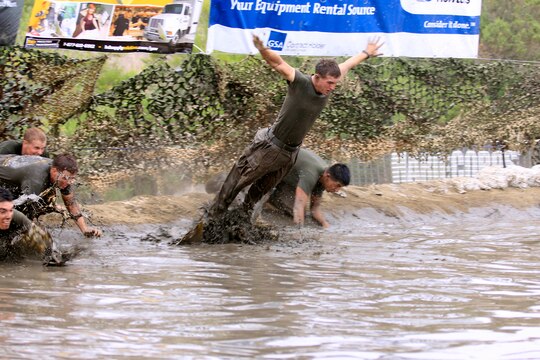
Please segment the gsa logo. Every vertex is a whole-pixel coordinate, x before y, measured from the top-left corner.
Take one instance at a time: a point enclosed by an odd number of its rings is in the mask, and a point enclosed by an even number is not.
[[[275,31],[271,31],[270,34],[267,44],[268,47],[273,50],[280,51],[283,49],[285,42],[287,34],[288,33],[284,33]]]

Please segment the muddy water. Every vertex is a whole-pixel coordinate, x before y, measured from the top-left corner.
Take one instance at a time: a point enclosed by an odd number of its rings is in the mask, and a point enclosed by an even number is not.
[[[185,231],[191,223],[186,220],[167,226],[116,227],[107,229],[102,239],[80,240],[77,233],[65,230],[55,235],[67,243],[87,242],[87,249],[65,268],[42,268],[39,263],[0,264],[0,359],[175,359],[182,358],[215,359],[227,358],[308,359],[540,359],[540,219],[537,209],[527,212],[507,211],[501,215],[486,210],[466,215],[394,218],[357,213],[355,217],[331,220],[336,224],[330,231],[288,228],[281,233],[281,242],[265,245],[207,245],[171,248],[166,242]]]

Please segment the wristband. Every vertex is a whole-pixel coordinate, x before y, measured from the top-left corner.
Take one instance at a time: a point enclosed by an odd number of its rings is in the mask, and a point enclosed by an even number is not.
[[[71,218],[76,221],[83,216],[82,213],[80,213],[76,215],[71,215]]]
[[[365,50],[363,50],[361,51],[367,55],[367,58],[365,59],[368,59],[372,56]]]

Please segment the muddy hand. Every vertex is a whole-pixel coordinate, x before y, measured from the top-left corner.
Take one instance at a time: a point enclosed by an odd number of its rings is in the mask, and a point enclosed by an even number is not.
[[[101,230],[97,229],[92,229],[84,231],[84,235],[87,237],[100,237],[102,234]]]

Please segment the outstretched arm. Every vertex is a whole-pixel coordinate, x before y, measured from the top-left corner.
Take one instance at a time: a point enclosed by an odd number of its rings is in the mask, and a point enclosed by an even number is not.
[[[365,50],[351,57],[339,65],[341,72],[342,78],[345,77],[349,70],[371,57],[375,57],[383,54],[379,52],[379,48],[385,43],[380,43],[380,38],[375,38],[377,39],[369,40]]]
[[[62,198],[67,210],[72,217],[83,234],[88,237],[97,236],[101,236],[102,232],[98,229],[88,227],[86,223],[85,219],[81,212],[80,208],[75,198],[73,193],[71,193],[66,195],[62,195]]]
[[[285,79],[290,82],[294,81],[295,73],[295,69],[285,62],[280,55],[276,52],[265,46],[262,41],[257,35],[253,34],[253,41],[254,45],[260,53],[264,60],[273,68]]]

